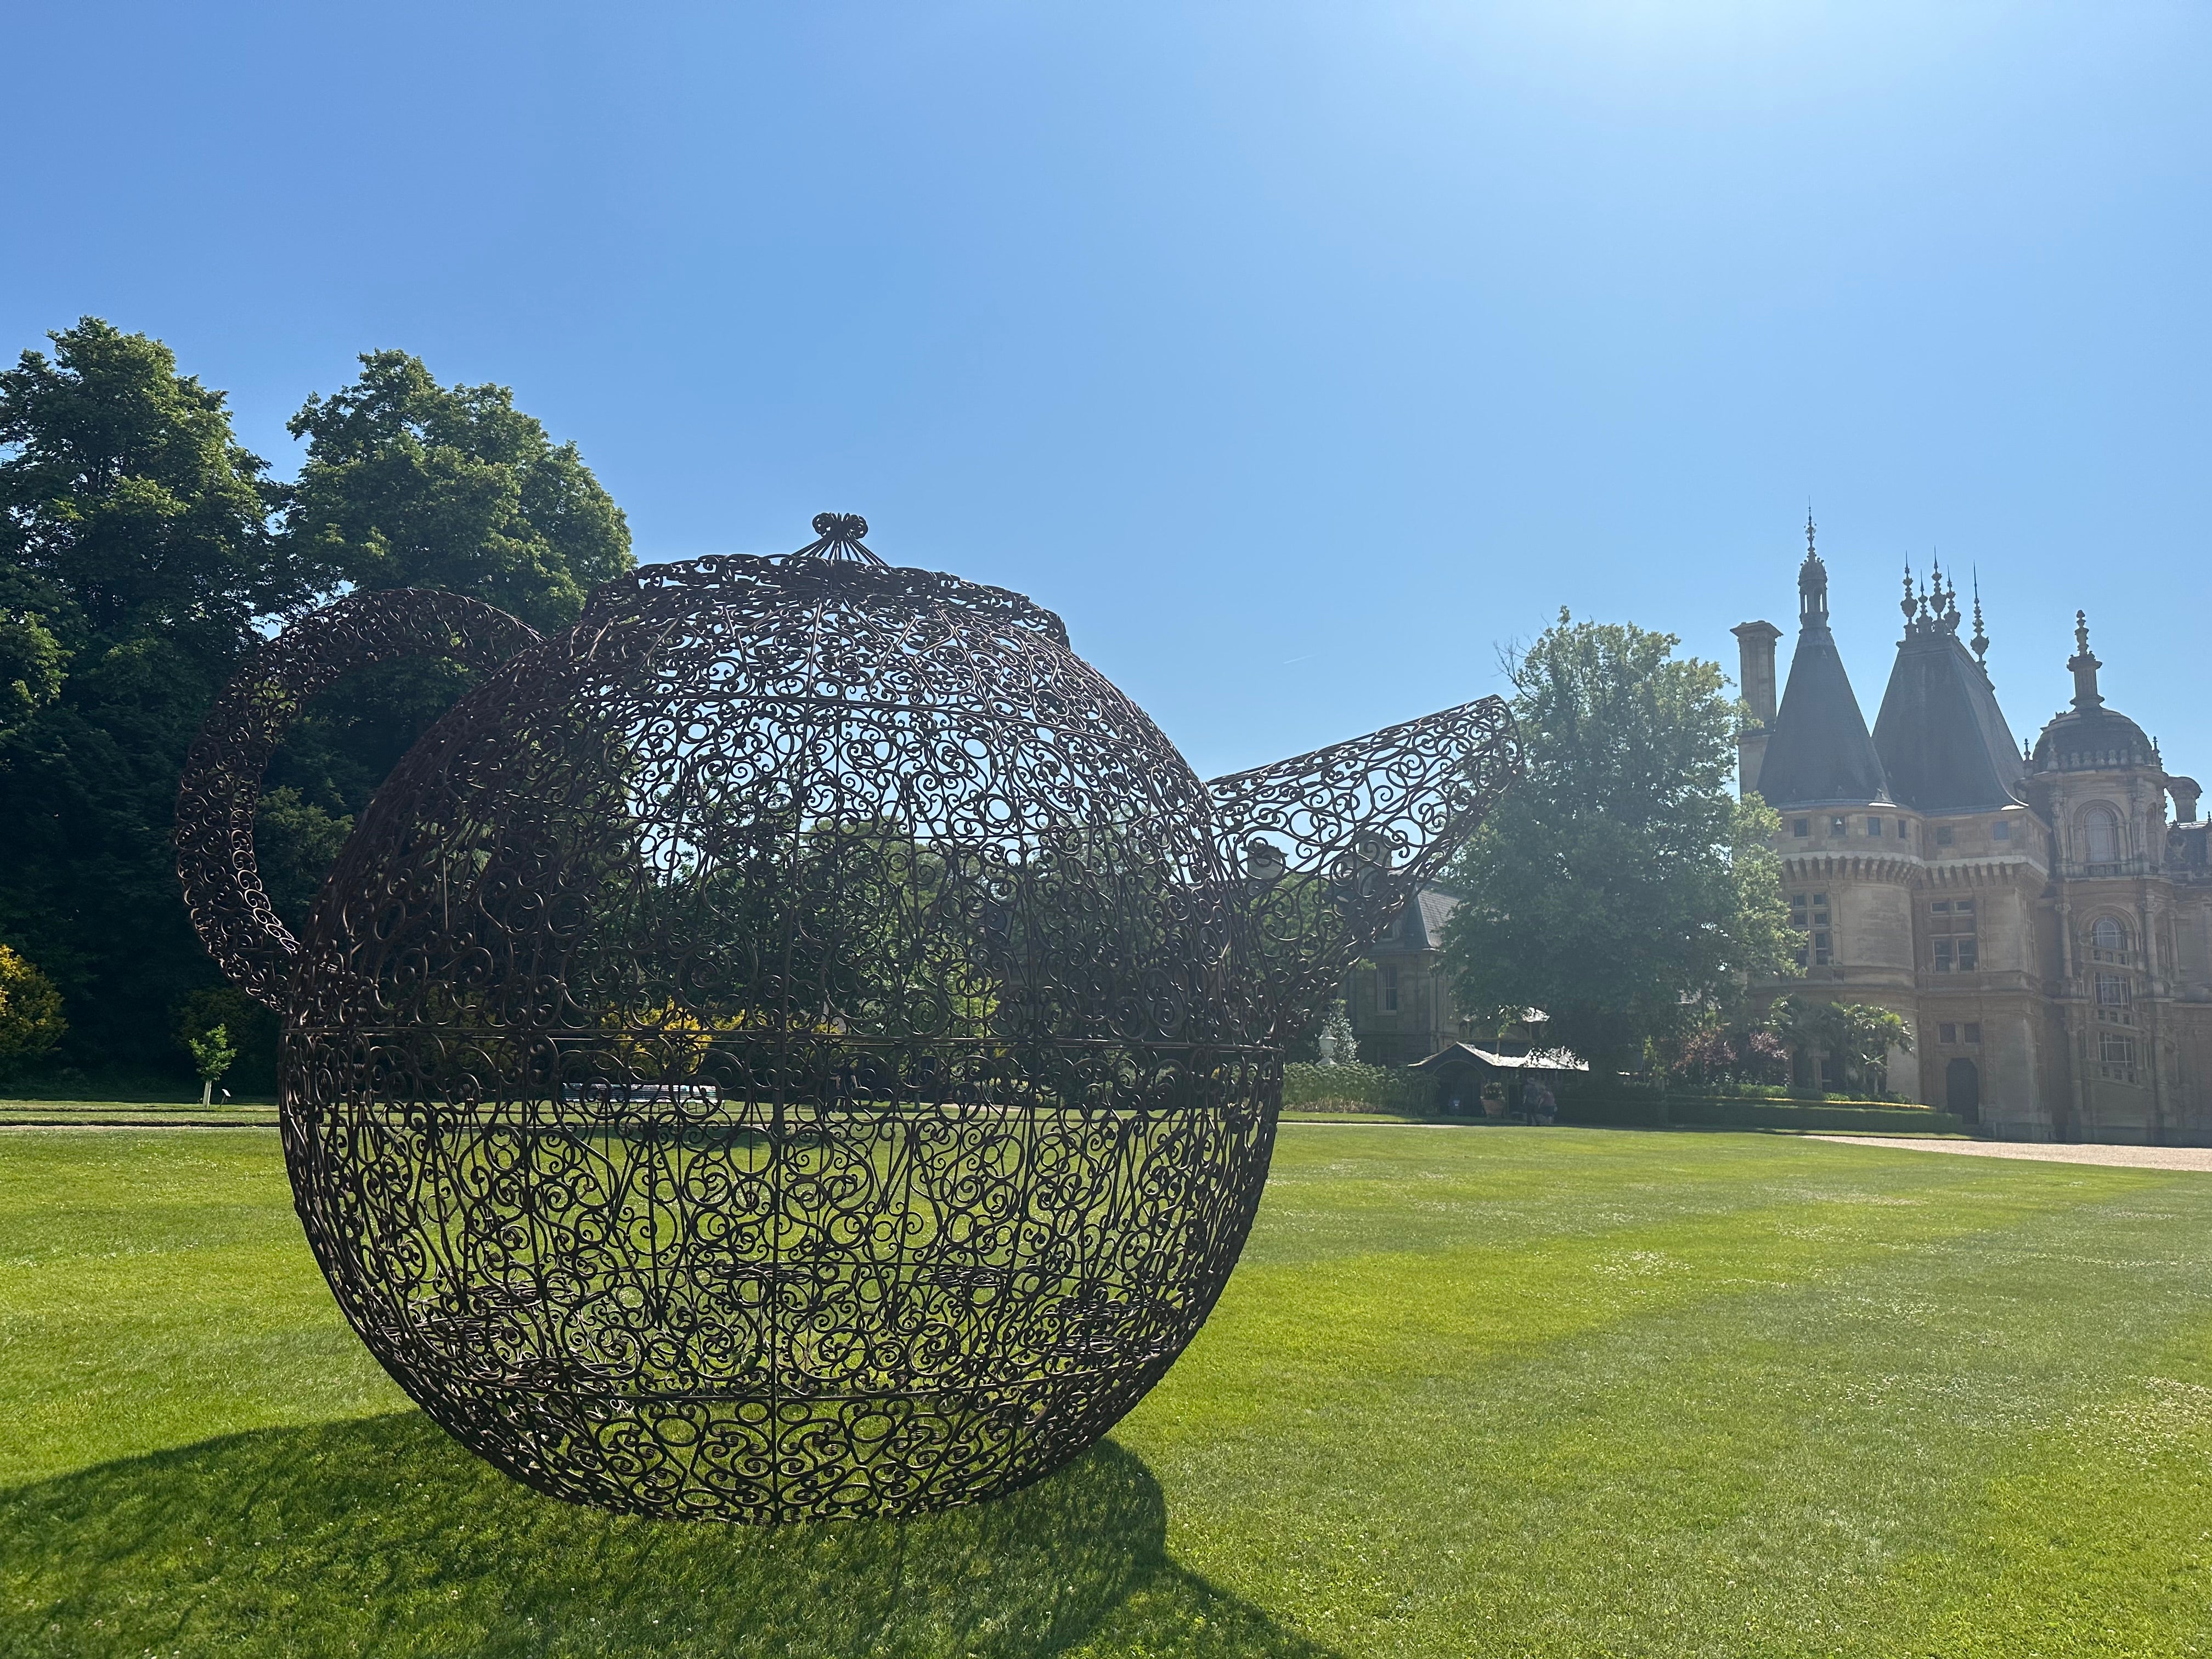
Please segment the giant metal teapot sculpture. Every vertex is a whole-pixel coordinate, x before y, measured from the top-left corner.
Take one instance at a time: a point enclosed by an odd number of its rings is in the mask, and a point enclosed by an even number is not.
[[[1205,785],[1141,711],[1071,651],[1060,620],[1018,594],[878,561],[857,517],[823,514],[800,553],[650,566],[597,590],[575,628],[549,640],[481,603],[423,591],[355,596],[289,628],[227,690],[194,748],[179,801],[179,866],[196,926],[226,971],[282,1013],[282,1135],[300,1216],[342,1310],[380,1361],[434,1420],[502,1470],[547,1493],[620,1511],[758,1522],[924,1511],[1000,1494],[1052,1472],[1104,1434],[1168,1369],[1208,1314],[1241,1249],[1263,1186],[1280,1098],[1282,1041],[1471,830],[1520,764],[1509,715],[1496,698]],[[428,650],[495,669],[423,737],[374,795],[295,941],[256,877],[252,834],[264,767],[301,703],[349,669]]]

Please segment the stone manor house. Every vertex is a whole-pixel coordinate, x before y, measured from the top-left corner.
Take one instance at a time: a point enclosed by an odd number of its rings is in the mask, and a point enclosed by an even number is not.
[[[1364,963],[1348,971],[1340,986],[1362,1061],[1407,1066],[1469,1036],[1475,1028],[1459,1011],[1442,957],[1443,927],[1462,897],[1449,882],[1438,881],[1419,889],[1382,939],[1371,946]]]
[[[1886,1007],[1905,1017],[1915,1046],[1890,1056],[1890,1088],[1909,1098],[1949,1107],[2008,1139],[2212,1145],[2212,868],[2197,782],[2170,772],[2142,727],[2105,703],[2085,620],[2078,613],[2071,705],[2045,725],[2031,750],[2018,747],[1993,694],[1978,595],[1971,641],[1961,641],[1956,587],[1905,581],[1903,638],[1870,735],[1830,632],[1826,573],[1808,520],[1796,645],[1777,708],[1777,628],[1764,620],[1738,625],[1741,690],[1751,716],[1740,738],[1740,785],[1778,811],[1784,887],[1805,977],[1763,988]]]

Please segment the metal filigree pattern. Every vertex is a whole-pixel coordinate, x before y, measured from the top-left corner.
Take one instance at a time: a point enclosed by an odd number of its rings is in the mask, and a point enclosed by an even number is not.
[[[380,787],[325,884],[283,992],[283,1140],[306,1231],[346,1316],[410,1396],[471,1449],[543,1492],[623,1511],[754,1522],[916,1512],[994,1497],[1048,1474],[1100,1437],[1163,1374],[1204,1321],[1240,1251],[1263,1187],[1281,1087],[1277,1020],[1255,1004],[1263,963],[1249,880],[1224,854],[1214,799],[1142,712],[1068,649],[1059,619],[1018,595],[875,562],[857,518],[828,515],[803,555],[654,566],[598,591],[576,629],[525,652],[451,710]],[[1224,783],[1240,837],[1306,821],[1320,871],[1363,800],[1385,845],[1420,849],[1372,889],[1324,880],[1301,971],[1327,976],[1407,876],[1466,831],[1498,774],[1432,764],[1412,726],[1385,736],[1385,782],[1356,783],[1352,744]],[[209,832],[242,875],[212,901],[250,892],[252,787],[194,776],[184,796],[246,826]],[[274,978],[276,953],[239,943],[274,921],[246,905],[200,922],[225,965]],[[1328,793],[1300,821],[1275,782],[1310,773]],[[1268,945],[1269,1006],[1298,994]],[[301,673],[257,665],[241,682],[296,688]]]

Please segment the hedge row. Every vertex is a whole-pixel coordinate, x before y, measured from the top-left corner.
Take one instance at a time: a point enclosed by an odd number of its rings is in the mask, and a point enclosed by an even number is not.
[[[1348,1112],[1425,1113],[1434,1109],[1434,1084],[1426,1077],[1401,1069],[1354,1063],[1332,1066],[1291,1062],[1285,1066],[1283,1103],[1287,1108]]]
[[[1604,1127],[1779,1127],[1808,1130],[1859,1130],[1909,1134],[1964,1133],[1968,1127],[1953,1114],[1911,1105],[1858,1105],[1733,1098],[1677,1097],[1664,1100],[1561,1101],[1558,1114],[1559,1122]]]
[[[1948,1113],[1906,1104],[1723,1096],[1670,1096],[1627,1085],[1605,1097],[1591,1097],[1587,1079],[1578,1076],[1555,1079],[1559,1122],[1610,1127],[1780,1127],[1814,1130],[1852,1130],[1913,1133],[1966,1133],[1964,1121]],[[1294,1109],[1432,1115],[1436,1111],[1434,1080],[1404,1069],[1358,1064],[1332,1066],[1292,1064],[1285,1066],[1284,1106]]]

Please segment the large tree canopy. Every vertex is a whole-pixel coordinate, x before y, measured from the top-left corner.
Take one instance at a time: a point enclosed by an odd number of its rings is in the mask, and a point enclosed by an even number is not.
[[[550,632],[574,622],[591,588],[634,567],[626,520],[570,444],[556,445],[539,422],[514,408],[511,390],[494,385],[441,388],[417,357],[391,350],[362,355],[359,380],[327,398],[310,396],[289,428],[308,445],[298,480],[284,492],[284,538],[299,562],[354,588],[430,587],[477,597]],[[272,763],[257,833],[257,853],[271,899],[296,928],[356,815],[391,768],[471,683],[458,664],[415,658],[359,675],[306,714]]]
[[[67,1006],[66,1058],[182,1069],[177,1022],[204,1015],[217,980],[184,914],[171,852],[175,794],[187,747],[215,694],[267,627],[342,586],[436,586],[485,598],[545,629],[573,621],[589,587],[631,565],[625,522],[571,446],[558,445],[498,386],[440,388],[419,361],[397,351],[364,356],[360,381],[328,398],[310,398],[292,426],[308,448],[299,482],[283,485],[233,437],[223,395],[181,374],[168,347],[88,317],[0,374],[0,938],[52,977]],[[373,787],[465,683],[450,665],[413,663],[362,677],[312,713],[272,766],[259,838],[271,893],[296,920]]]
[[[164,344],[91,318],[52,336],[54,356],[27,350],[14,369],[0,373],[0,555],[4,555],[9,610],[41,611],[58,628],[73,653],[155,632],[221,656],[233,651],[255,617],[284,610],[307,598],[307,585],[295,563],[270,540],[265,522],[273,494],[264,462],[234,441],[223,395],[177,373],[174,356]]]
[[[366,588],[430,587],[471,595],[512,612],[543,631],[573,623],[589,589],[632,567],[627,521],[570,444],[555,445],[538,421],[514,409],[510,390],[495,385],[440,388],[421,361],[398,350],[364,354],[358,381],[328,398],[311,397],[289,425],[309,447],[297,483],[288,493],[286,519],[289,537],[342,580]]]
[[[180,374],[167,347],[89,318],[52,337],[52,356],[30,350],[0,377],[0,936],[52,975],[67,1001],[73,1048],[142,1060],[167,1050],[166,1005],[210,975],[178,895],[169,840],[178,776],[202,711],[249,640],[253,620],[304,603],[308,584],[266,526],[273,494],[264,463],[234,441],[222,395]]]
[[[1630,626],[1574,622],[1563,609],[1558,623],[1510,665],[1528,767],[1456,862],[1454,878],[1468,895],[1446,928],[1445,954],[1465,1006],[1499,1016],[1534,1006],[1549,1014],[1547,1036],[1608,1069],[1638,1064],[1647,1042],[1672,1036],[1737,997],[1747,979],[1777,972],[1786,959],[1786,913],[1769,841],[1773,816],[1756,799],[1738,803],[1729,790],[1737,712],[1717,664],[1674,656],[1675,637]]]

